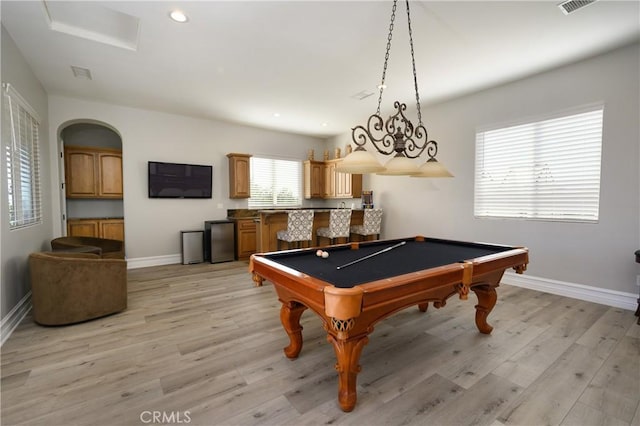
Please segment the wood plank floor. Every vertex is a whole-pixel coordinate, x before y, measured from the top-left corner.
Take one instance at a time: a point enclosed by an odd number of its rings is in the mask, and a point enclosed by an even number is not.
[[[318,317],[308,310],[302,317],[304,345],[298,360],[288,360],[281,350],[289,342],[279,320],[280,304],[271,285],[255,288],[244,261],[220,264],[176,265],[129,270],[129,307],[125,312],[85,323],[63,327],[40,327],[27,316],[1,349],[1,425],[119,425],[168,424],[216,425],[547,425],[640,425],[640,329],[633,312],[504,285],[498,289],[499,300],[489,319],[495,330],[489,336],[478,333],[474,323],[474,300],[462,301],[453,298],[441,309],[430,308],[426,315],[411,307],[378,324],[361,356],[362,371],[358,378],[358,402],[353,413],[342,413],[337,404],[337,377],[334,370],[335,356]]]

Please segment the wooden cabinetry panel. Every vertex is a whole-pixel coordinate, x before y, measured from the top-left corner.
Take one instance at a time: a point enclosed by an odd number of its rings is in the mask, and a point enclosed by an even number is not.
[[[335,190],[336,181],[335,166],[335,162],[326,162],[324,168],[324,182],[325,184],[323,192],[323,198],[335,198],[336,191]]]
[[[122,158],[121,154],[105,153],[98,153],[98,169],[99,173],[98,186],[98,195],[101,197],[109,197],[122,198],[123,192],[122,167]]]
[[[304,199],[323,198],[324,196],[325,165],[323,161],[318,161],[308,160],[304,162]]]
[[[67,222],[67,236],[82,236],[104,238],[119,240],[124,241],[124,219],[69,219]]]
[[[72,149],[67,149],[65,152],[66,197],[70,198],[75,197],[97,197],[97,175],[95,157],[93,152],[79,151]]]
[[[124,220],[120,219],[109,219],[107,220],[100,220],[98,224],[99,226],[99,234],[100,238],[104,238],[117,240],[124,241]]]
[[[110,198],[121,199],[123,195],[122,162],[122,152],[84,147],[76,147],[66,146],[65,151],[65,181],[67,198]]]
[[[242,219],[236,220],[236,258],[239,260],[247,260],[252,254],[256,252],[257,244],[256,224],[253,218],[249,219]]]
[[[88,219],[71,219],[67,221],[67,236],[78,236],[95,237],[99,237],[99,231],[98,220]]]
[[[226,155],[229,159],[229,198],[250,198],[250,159],[251,155],[245,154],[231,153]]]
[[[342,160],[338,159],[325,161],[324,162],[308,160],[304,162],[304,195],[306,199],[315,198],[333,199],[342,198],[357,198],[361,197],[362,187],[362,174],[355,174],[341,173],[336,171],[337,164]]]

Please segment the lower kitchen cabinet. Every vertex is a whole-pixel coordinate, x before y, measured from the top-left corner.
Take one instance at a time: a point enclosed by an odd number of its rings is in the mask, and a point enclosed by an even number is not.
[[[236,258],[239,260],[247,260],[252,254],[256,252],[257,243],[256,234],[256,224],[253,218],[249,219],[239,219],[235,221],[236,229]]]
[[[103,238],[119,240],[124,241],[124,219],[98,219],[89,218],[85,219],[71,219],[67,220],[67,236],[83,236]]]

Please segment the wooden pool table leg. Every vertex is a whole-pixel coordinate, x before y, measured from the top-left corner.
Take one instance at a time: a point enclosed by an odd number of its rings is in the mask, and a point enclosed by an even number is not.
[[[330,333],[327,338],[329,342],[333,345],[337,360],[335,367],[339,376],[339,384],[338,399],[341,409],[346,412],[350,412],[354,409],[357,399],[357,395],[356,386],[357,376],[361,369],[359,364],[359,360],[363,347],[368,343],[368,339],[367,335],[361,335],[354,338],[347,338],[345,339],[340,336],[335,336]]]
[[[289,301],[282,304],[280,315],[281,322],[290,340],[290,344],[283,349],[285,354],[289,359],[297,358],[302,348],[303,339],[302,338],[302,331],[303,327],[300,324],[300,317],[307,308],[307,307],[297,302]]]
[[[478,286],[475,286],[471,288],[475,293],[479,303],[475,306],[476,310],[475,322],[477,327],[482,334],[490,334],[493,329],[493,327],[487,323],[487,317],[495,306],[497,299],[497,294],[495,288],[489,285],[482,285]]]

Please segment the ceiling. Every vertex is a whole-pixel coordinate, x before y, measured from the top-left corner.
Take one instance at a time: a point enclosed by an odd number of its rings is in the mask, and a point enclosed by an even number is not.
[[[324,137],[342,133],[365,121],[376,109],[392,4],[388,1],[113,1],[1,1],[1,21],[48,93],[205,118],[212,118],[300,134]],[[410,7],[420,99],[426,105],[508,82],[628,44],[640,38],[640,1],[599,1],[565,16],[554,1],[410,1]],[[408,117],[415,119],[415,100],[404,2],[398,6],[381,112],[390,114],[395,99],[408,103]],[[187,23],[176,23],[168,18],[170,10],[181,9],[189,18]],[[72,65],[90,70],[91,79],[73,76]]]

